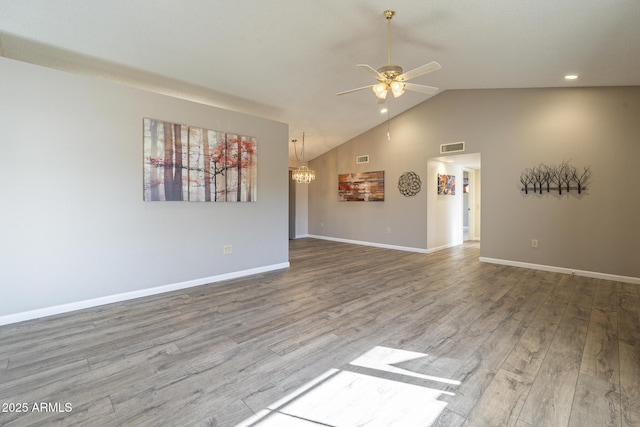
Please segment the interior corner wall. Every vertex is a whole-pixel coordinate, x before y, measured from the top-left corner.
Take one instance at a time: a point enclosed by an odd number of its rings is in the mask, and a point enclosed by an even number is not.
[[[281,123],[7,59],[0,57],[0,131],[0,193],[2,200],[0,215],[0,282],[2,290],[0,317],[96,299],[241,272],[288,266],[287,199],[287,149],[288,125]],[[143,163],[142,134],[144,117],[157,119],[256,137],[258,142],[258,175],[257,202],[247,203],[143,202]],[[232,254],[223,255],[223,245],[232,244]]]
[[[424,179],[428,168],[423,154],[416,155],[416,150],[423,153],[418,141],[411,139],[407,127],[400,125],[391,128],[391,141],[387,141],[387,128],[376,127],[357,138],[336,148],[310,161],[310,167],[316,171],[316,180],[309,185],[309,235],[395,247],[400,247],[413,251],[426,251],[426,238],[427,234],[426,211],[427,198]],[[338,201],[338,174],[384,171],[384,201],[367,202],[361,201]],[[402,173],[414,171],[422,180],[422,190],[412,197],[403,196],[398,190],[398,181]],[[369,163],[356,164],[356,156],[369,155]]]
[[[467,153],[480,153],[482,157],[481,257],[490,259],[557,267],[640,279],[640,225],[640,200],[635,191],[637,161],[640,157],[640,87],[595,87],[581,88],[451,90],[441,93],[390,120],[392,141],[385,140],[386,122],[309,162],[319,177],[309,196],[309,234],[381,243],[390,237],[382,232],[388,224],[402,224],[402,228],[392,235],[395,245],[421,247],[427,246],[427,204],[423,193],[434,188],[423,188],[418,198],[408,201],[397,195],[396,180],[403,171],[415,170],[425,183],[434,177],[426,177],[428,160],[439,156],[439,144],[465,141]],[[519,180],[522,170],[541,164],[558,164],[567,160],[579,168],[591,166],[592,178],[585,193],[546,193],[541,195],[523,194]],[[337,173],[365,170],[385,170],[387,182],[385,203],[337,203]],[[353,163],[355,155],[371,153],[373,163],[364,168]],[[538,239],[539,248],[531,248],[531,239]]]

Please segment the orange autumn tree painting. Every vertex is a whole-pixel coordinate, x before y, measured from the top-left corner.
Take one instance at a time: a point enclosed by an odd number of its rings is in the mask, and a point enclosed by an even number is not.
[[[227,201],[255,201],[256,195],[256,149],[257,143],[256,138],[231,134],[226,134],[226,148],[227,152],[226,161],[226,193]]]
[[[172,200],[216,202],[229,201],[256,201],[257,181],[257,138],[232,134],[145,118],[143,142],[144,148],[144,201],[167,201]]]
[[[226,188],[225,183],[226,159],[226,149],[225,134],[221,132],[191,127],[189,130],[189,201],[225,201]]]

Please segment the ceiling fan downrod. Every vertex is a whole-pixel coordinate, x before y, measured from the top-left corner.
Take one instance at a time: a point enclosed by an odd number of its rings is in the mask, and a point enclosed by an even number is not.
[[[384,15],[387,20],[388,24],[388,66],[392,65],[391,62],[391,29],[390,24],[391,26],[391,20],[395,14],[396,12],[392,10],[384,10]]]

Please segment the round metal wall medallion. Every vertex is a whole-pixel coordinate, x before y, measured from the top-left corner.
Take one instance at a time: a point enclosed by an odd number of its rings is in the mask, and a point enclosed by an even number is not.
[[[400,176],[398,183],[398,188],[401,194],[407,197],[411,197],[416,195],[420,191],[421,187],[421,181],[418,175],[414,172],[410,171],[411,172],[406,172]]]

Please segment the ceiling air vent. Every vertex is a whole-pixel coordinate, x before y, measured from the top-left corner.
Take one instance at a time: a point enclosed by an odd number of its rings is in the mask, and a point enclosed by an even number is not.
[[[356,157],[356,164],[360,164],[369,163],[369,155],[361,155]]]
[[[461,142],[457,142],[446,144],[441,144],[440,147],[440,153],[443,154],[455,152],[464,152],[465,150],[465,143],[466,142],[462,141]]]

